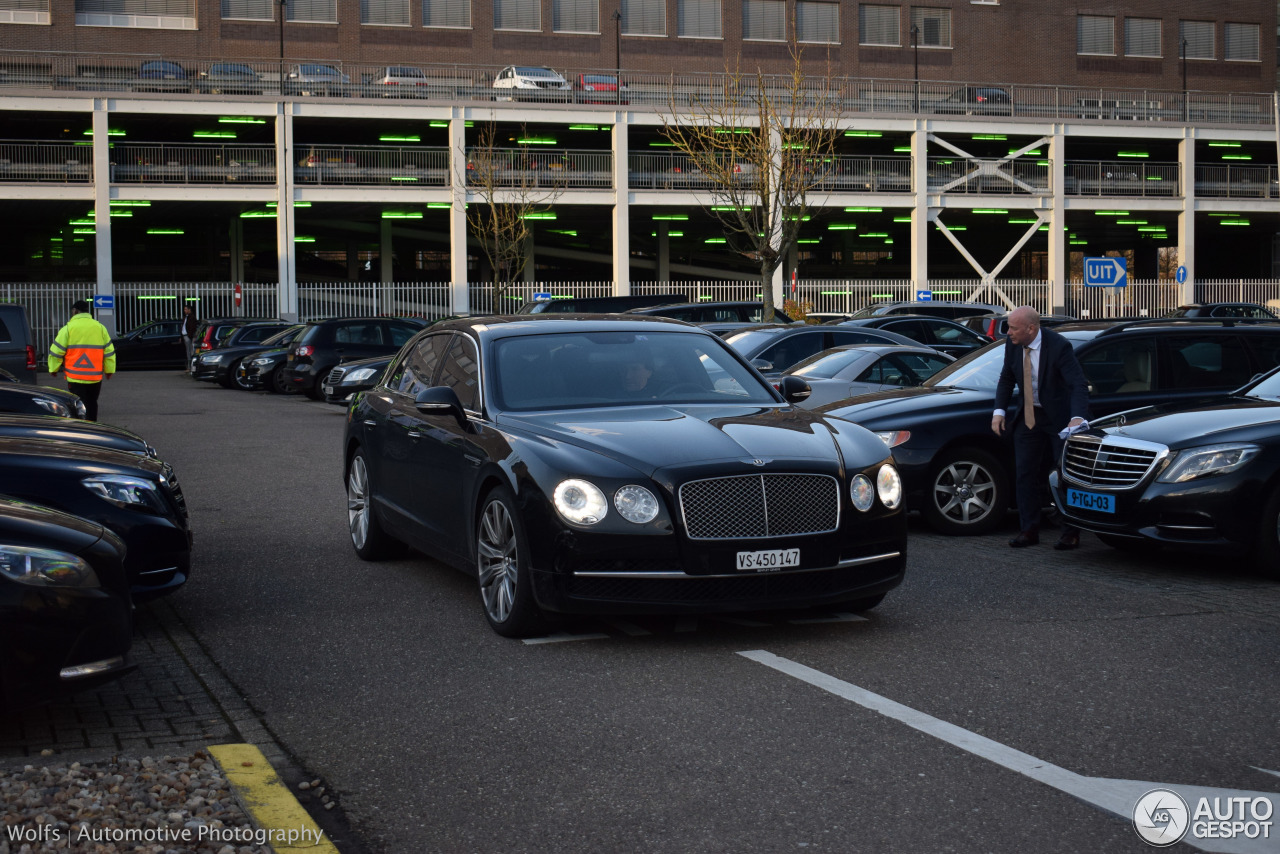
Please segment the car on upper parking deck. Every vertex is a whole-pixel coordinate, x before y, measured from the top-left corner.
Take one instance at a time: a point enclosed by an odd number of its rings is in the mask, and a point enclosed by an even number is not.
[[[424,98],[428,96],[427,87],[429,81],[422,69],[410,66],[385,66],[370,78],[367,89],[371,95],[389,98]]]
[[[551,101],[564,103],[572,100],[572,87],[559,73],[547,67],[515,66],[507,66],[496,75],[492,84],[495,100],[538,101]]]
[[[853,424],[825,419],[793,405],[809,392],[802,380],[788,377],[777,391],[718,338],[694,326],[658,318],[612,316],[508,316],[449,321],[427,328],[402,349],[377,386],[360,397],[348,413],[343,453],[352,546],[363,559],[385,557],[411,545],[476,576],[486,618],[499,635],[522,636],[546,630],[548,613],[692,613],[816,606],[873,607],[904,577],[906,530],[895,467],[882,441]]]
[[[1000,525],[1012,499],[1013,452],[1010,437],[997,438],[991,430],[996,387],[1003,364],[1003,340],[958,360],[926,381],[923,386],[861,395],[818,410],[829,416],[851,420],[879,434],[889,444],[902,471],[910,503],[934,529],[951,534],[983,534]],[[1089,383],[1091,418],[1158,403],[1198,400],[1228,392],[1280,363],[1280,323],[1248,320],[1155,320],[1118,323],[1078,322],[1055,327],[1072,346]]]
[[[293,66],[286,75],[284,87],[285,94],[308,96],[345,96],[349,94],[351,83],[350,77],[334,66],[315,63],[304,63]]]

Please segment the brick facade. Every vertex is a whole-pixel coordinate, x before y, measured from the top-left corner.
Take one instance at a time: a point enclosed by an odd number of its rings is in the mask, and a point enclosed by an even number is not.
[[[861,77],[911,79],[917,59],[921,80],[1074,85],[1181,90],[1184,64],[1179,58],[1179,20],[1214,21],[1216,59],[1186,61],[1187,87],[1196,91],[1272,91],[1276,77],[1276,4],[1270,0],[1221,0],[1213,4],[1183,0],[1096,0],[1080,5],[1032,0],[926,0],[928,9],[951,9],[951,48],[910,47],[911,3],[880,0],[875,4],[900,8],[900,47],[859,45],[858,3],[840,2],[839,44],[805,44],[804,59],[812,72]],[[472,0],[471,30],[361,25],[361,0],[337,0],[338,24],[287,23],[284,29],[286,58],[362,63],[447,64],[498,66],[514,63],[581,69],[614,68],[617,33],[613,16],[622,0],[599,0],[600,34],[552,33],[552,0],[541,0],[541,33],[493,31],[493,0]],[[76,26],[73,0],[52,0],[49,25],[0,24],[0,50],[146,54],[178,59],[275,59],[279,56],[280,30],[278,22],[222,21],[220,0],[196,0],[196,30]],[[723,39],[688,39],[675,36],[680,0],[668,0],[666,37],[621,36],[621,67],[637,71],[721,71],[734,67],[780,71],[790,66],[786,44],[742,40],[741,0],[722,0]],[[1115,17],[1115,56],[1077,56],[1076,25],[1079,14]],[[1161,19],[1161,58],[1124,57],[1125,17]],[[1225,23],[1258,24],[1260,33],[1259,61],[1225,61],[1223,57]],[[422,21],[422,0],[410,0],[410,21]],[[790,21],[795,0],[787,0]]]

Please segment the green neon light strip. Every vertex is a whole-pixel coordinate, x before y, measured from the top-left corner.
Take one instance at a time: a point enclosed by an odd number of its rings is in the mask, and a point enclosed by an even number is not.
[[[381,219],[420,219],[424,216],[421,212],[415,211],[401,212],[385,211],[381,213]]]
[[[1238,142],[1229,142],[1221,141],[1219,142],[1209,142],[1207,147],[1234,148],[1238,148],[1242,147],[1242,143]]]
[[[185,234],[185,230],[180,229],[151,228],[153,229],[147,229],[146,233],[149,235],[181,235]]]
[[[390,179],[394,182],[416,182],[420,180],[416,177],[400,176],[394,176]]]
[[[876,138],[880,138],[884,135],[880,132],[872,131],[865,131],[849,130],[844,133],[844,136],[849,137]]]
[[[578,237],[578,231],[571,229],[551,229],[549,233],[575,237]]]
[[[295,236],[294,240],[297,243],[312,243],[316,242],[316,238],[309,236]]]
[[[727,239],[723,238],[709,238],[704,241],[707,244],[725,244]]]
[[[596,125],[590,125],[581,124],[577,125],[570,125],[569,130],[590,131],[597,131],[601,129]]]
[[[231,139],[237,139],[236,131],[193,131],[193,138],[208,138]]]
[[[856,224],[830,224],[826,228],[831,231],[851,231],[857,228]]]
[[[912,221],[912,217],[908,216],[903,217],[897,217],[893,218],[893,222],[898,223],[909,223]]]
[[[276,218],[277,215],[275,211],[248,211],[240,214],[240,218]]]
[[[911,146],[899,146],[892,149],[896,153],[907,153],[911,152]]]
[[[647,144],[652,147],[674,147],[674,143],[669,142],[655,141],[651,141]]]
[[[244,124],[250,124],[261,125],[266,124],[266,120],[252,117],[226,116],[221,116],[218,120],[219,123]]]
[[[558,143],[554,138],[521,138],[517,140],[517,144],[528,145],[554,145]]]
[[[179,298],[175,295],[141,295],[135,298],[142,300],[176,300]]]
[[[430,122],[429,126],[433,128],[447,128],[450,124],[446,121],[435,120]]]
[[[1248,161],[1252,160],[1251,155],[1222,155],[1221,160],[1233,160]]]
[[[1147,220],[1134,219],[1130,220],[1117,220],[1115,224],[1128,225],[1133,225],[1137,226],[1150,224]]]
[[[947,229],[952,232],[967,231],[967,226],[948,226]],[[937,225],[938,229],[941,230],[943,226]]]
[[[72,234],[91,235],[96,235],[95,229],[89,228],[77,228],[73,230]]]
[[[889,236],[887,233],[879,232],[874,232],[870,233],[865,233],[859,236],[865,238],[886,238]]]
[[[866,207],[858,206],[856,207],[845,207],[843,212],[855,212],[878,213],[882,212],[882,208],[878,207]]]
[[[94,219],[90,218],[82,218],[69,221],[69,225],[74,226],[92,226],[96,224]]]
[[[453,204],[449,203],[428,203],[427,206],[428,209],[451,209]]]
[[[1007,136],[1002,134],[977,134],[972,137],[973,140],[1004,141],[1007,141]]]
[[[1250,225],[1250,220],[1220,220],[1220,225],[1227,226],[1246,226]]]
[[[1130,211],[1111,210],[1101,210],[1093,212],[1099,216],[1130,216]]]
[[[539,213],[531,213],[523,215],[521,219],[530,220],[555,220],[557,217],[556,213],[552,212],[541,212]]]
[[[296,208],[308,208],[312,206],[312,203],[308,201],[295,201],[292,205]],[[274,202],[270,202],[265,205],[269,208],[274,209],[278,208],[278,203]]]
[[[124,137],[127,133],[121,129],[109,129],[107,132],[108,137]],[[92,129],[88,129],[83,132],[83,135],[89,136],[93,136],[93,132]]]
[[[1035,219],[1009,219],[1008,222],[1010,224],[1034,224],[1039,221]]]
[[[108,205],[115,207],[147,207],[151,206],[151,202],[147,200],[110,200]]]
[[[1122,151],[1117,153],[1117,157],[1134,158],[1148,158],[1150,153],[1135,151]]]
[[[386,142],[420,142],[421,140],[420,136],[414,135],[384,135],[379,137],[379,141]]]
[[[799,244],[819,244],[821,239],[798,239],[796,242]]]
[[[688,221],[688,215],[670,214],[668,215],[654,215],[651,220],[658,221]]]
[[[1009,210],[1001,209],[973,209],[971,212],[975,214],[984,214],[1007,215]]]
[[[713,133],[720,134],[727,134],[731,133],[736,134],[750,134],[751,130],[747,128],[735,128],[731,129],[725,128],[716,128]]]

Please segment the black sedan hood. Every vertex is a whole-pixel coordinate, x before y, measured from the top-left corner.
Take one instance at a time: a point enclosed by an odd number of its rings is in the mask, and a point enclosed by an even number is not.
[[[137,454],[149,454],[151,449],[144,439],[122,428],[106,424],[50,415],[36,415],[0,412],[0,438],[19,438],[42,439],[105,447]]]
[[[1160,443],[1174,448],[1208,444],[1221,441],[1254,439],[1258,427],[1280,430],[1280,401],[1241,396],[1219,398],[1192,405],[1164,404],[1132,410],[1095,421],[1095,427],[1120,436]]]
[[[0,531],[8,544],[48,547],[45,541],[49,536],[51,529],[61,529],[62,537],[75,541],[77,554],[82,552],[102,538],[106,529],[98,523],[59,511],[0,495]]]
[[[23,398],[45,397],[54,399],[64,403],[77,400],[77,396],[68,391],[56,387],[36,386],[14,383],[6,383],[0,386],[0,407],[3,407],[3,398],[8,397],[12,399]]]
[[[165,464],[159,460],[105,447],[37,439],[15,438],[0,438],[0,459],[6,458],[15,461],[21,458],[55,460],[90,474],[110,472],[123,469],[141,471],[159,476],[165,474]]]
[[[794,407],[686,405],[656,405],[649,406],[503,415],[502,422],[522,427],[552,442],[560,442],[600,453],[650,475],[659,468],[652,461],[660,460],[663,468],[725,460],[834,460],[837,455],[833,429],[820,417]]]
[[[932,419],[951,410],[957,414],[983,410],[990,411],[994,405],[994,391],[940,386],[897,389],[861,395],[816,409],[816,413],[855,422],[869,429],[896,429],[905,418],[916,420],[926,412]]]

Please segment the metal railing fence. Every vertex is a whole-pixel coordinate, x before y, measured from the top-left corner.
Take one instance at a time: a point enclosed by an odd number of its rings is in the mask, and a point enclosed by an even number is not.
[[[545,149],[540,147],[535,148],[497,149],[471,148],[467,150],[466,180],[469,188],[491,184],[495,187],[509,188],[532,187],[561,188],[599,188],[608,189],[613,187],[613,157],[611,152],[589,150]]]
[[[1069,161],[1064,163],[1064,194],[1085,196],[1168,197],[1181,195],[1180,163],[1159,163],[1104,161]]]
[[[274,184],[276,180],[276,151],[273,145],[177,143],[131,143],[111,144],[111,182],[118,183],[160,184],[166,183],[189,184],[214,184],[237,183]]]
[[[449,164],[449,149],[441,147],[349,146],[299,145],[296,149],[299,155],[294,167],[295,181],[300,184],[327,185],[370,185],[446,187],[450,185]]]
[[[451,286],[446,282],[339,282],[305,283],[299,282],[298,287],[299,317],[305,321],[323,318],[349,316],[421,316],[439,318],[453,313]]]
[[[1047,195],[1052,193],[1051,180],[1051,161],[1040,159],[1025,160],[1021,158],[1008,161],[954,158],[929,158],[928,189],[932,192],[943,192],[955,194],[982,194]]]
[[[1277,182],[1277,167],[1273,165],[1259,166],[1228,165],[1196,165],[1196,195],[1208,198],[1274,199],[1280,197],[1280,186]]]
[[[90,183],[94,180],[91,146],[66,142],[0,140],[0,180],[24,182]]]
[[[929,115],[999,116],[1120,122],[1270,125],[1274,124],[1273,93],[1180,91],[1018,84],[996,81],[920,81],[851,77],[815,78],[796,88],[787,74],[740,78],[720,72],[674,73],[623,71],[624,103],[687,111],[706,105],[747,108],[759,83],[777,103],[851,113],[907,113]],[[452,101],[493,99],[502,92],[494,88],[495,67],[457,64],[397,64],[416,70],[415,85],[387,85],[386,66],[335,60],[196,59],[147,54],[84,54],[69,52],[0,51],[0,87],[81,92],[156,92],[196,97],[231,95]],[[579,103],[610,107],[600,93],[565,90],[537,90],[539,102],[551,104]],[[613,69],[573,67],[558,70],[566,81],[576,81],[581,74],[613,74]]]

